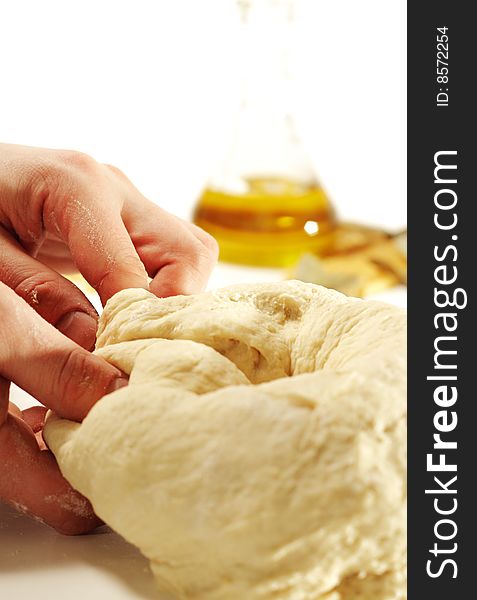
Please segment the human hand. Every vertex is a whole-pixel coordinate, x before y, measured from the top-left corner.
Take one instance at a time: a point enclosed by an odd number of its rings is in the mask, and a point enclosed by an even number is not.
[[[98,522],[88,502],[62,478],[52,454],[41,446],[41,429],[46,409],[39,408],[21,413],[8,402],[9,381],[13,381],[61,416],[81,421],[98,398],[127,382],[120,371],[89,352],[94,346],[97,314],[80,290],[57,272],[75,266],[98,292],[103,303],[116,292],[127,287],[144,287],[161,296],[201,291],[216,260],[217,248],[214,240],[200,229],[167,213],[143,197],[121,172],[76,152],[47,150],[0,144],[0,283],[0,389],[0,497],[67,533],[79,533],[95,527]],[[147,275],[154,278],[149,286]]]

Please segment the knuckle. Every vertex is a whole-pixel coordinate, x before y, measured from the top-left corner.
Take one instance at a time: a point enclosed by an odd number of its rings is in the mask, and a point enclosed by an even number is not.
[[[44,203],[48,201],[48,198],[55,194],[60,179],[56,173],[55,162],[49,154],[31,164],[26,166],[24,176],[18,183],[18,197],[22,198],[23,202],[19,204],[19,210],[21,210],[24,217],[27,215],[34,215],[34,220],[42,225],[42,213]]]
[[[79,347],[75,346],[66,351],[62,358],[59,371],[57,384],[62,393],[64,400],[65,406],[71,409],[85,396],[93,382],[93,373],[91,367],[91,362],[89,353]]]
[[[90,180],[96,181],[100,178],[99,165],[93,158],[86,154],[80,152],[69,150],[58,150],[44,163],[39,171],[41,176],[40,180],[43,186],[47,190],[46,199],[64,200],[67,199],[88,186]],[[49,207],[49,210],[54,210],[56,205]]]
[[[212,260],[211,262],[210,256],[207,251],[202,250],[186,256],[184,255],[178,262],[182,263],[182,264],[195,281],[203,281],[207,276],[211,270]]]
[[[61,291],[59,283],[56,279],[50,277],[46,274],[39,273],[35,273],[24,278],[15,286],[14,291],[21,297],[31,306],[36,309],[46,304],[54,306],[59,305],[61,298]]]
[[[193,244],[189,245],[189,250],[186,262],[200,271],[205,267],[209,267],[215,260],[215,252],[218,256],[218,247],[215,241],[211,238],[213,241],[205,243],[205,241],[196,239]]]
[[[60,379],[66,383],[72,383],[76,385],[78,383],[78,379],[83,377],[88,369],[88,365],[89,355],[86,351],[79,347],[74,346],[66,351],[60,371]]]
[[[212,236],[206,232],[204,232],[203,243],[209,252],[210,256],[212,260],[217,260],[219,253],[219,248],[217,240]]]
[[[92,157],[85,153],[73,150],[58,150],[56,153],[57,162],[60,169],[63,168],[71,169],[89,174],[89,173],[97,171],[99,165]]]
[[[65,186],[70,187],[73,180],[77,180],[80,175],[91,177],[90,176],[96,174],[99,165],[93,158],[84,153],[72,150],[55,150],[47,153],[43,156],[41,161],[32,166],[30,176],[31,186],[36,195],[47,196],[53,195]]]
[[[78,194],[91,187],[90,181],[99,181],[101,176],[98,163],[88,155],[74,150],[54,150],[44,155],[41,160],[31,168],[28,187],[29,195],[37,205],[40,217],[47,229],[51,229],[54,233],[59,234],[58,223],[63,221],[64,215],[68,210],[68,205],[76,201]]]
[[[72,346],[62,354],[56,380],[53,384],[61,395],[61,407],[54,409],[60,416],[76,420],[82,420],[94,403],[107,393],[114,381],[120,375],[119,371],[98,357],[78,346]]]
[[[125,180],[127,180],[127,178],[123,171],[117,167],[113,165],[104,163],[106,164],[103,165],[106,167],[116,175],[122,179]]]
[[[139,277],[143,278],[145,284],[147,284],[147,274],[143,264],[137,255],[129,252],[122,252],[118,249],[117,257],[102,269],[90,277],[90,284],[100,293],[113,284],[117,280],[119,276],[136,281]]]
[[[179,247],[173,248],[170,252],[170,259],[168,262],[181,264],[194,267],[201,263],[203,258],[207,252],[204,246],[197,240],[190,239],[186,241],[183,241]]]

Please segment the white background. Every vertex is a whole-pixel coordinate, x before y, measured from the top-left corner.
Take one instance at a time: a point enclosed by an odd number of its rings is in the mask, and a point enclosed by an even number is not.
[[[238,55],[236,31],[238,19],[231,0],[0,0],[0,140],[13,143],[78,149],[121,168],[146,195],[168,209],[186,218],[220,152],[236,101]],[[405,204],[406,0],[301,0],[298,13],[297,84],[300,129],[321,180],[344,218],[384,225],[396,229],[406,225]]]

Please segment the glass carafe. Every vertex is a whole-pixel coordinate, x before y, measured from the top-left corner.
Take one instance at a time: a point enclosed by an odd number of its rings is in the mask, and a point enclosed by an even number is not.
[[[321,253],[329,242],[334,224],[334,214],[332,206],[316,175],[296,128],[293,112],[293,80],[291,62],[295,0],[237,0],[242,20],[242,49],[244,69],[242,98],[228,147],[195,207],[194,222],[212,234],[219,242],[221,260],[251,265],[284,266],[293,264],[305,252]]]

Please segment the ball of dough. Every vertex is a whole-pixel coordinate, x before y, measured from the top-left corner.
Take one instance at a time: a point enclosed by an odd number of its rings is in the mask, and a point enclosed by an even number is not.
[[[293,282],[239,286],[194,296],[159,299],[143,289],[122,290],[108,302],[100,321],[96,353],[130,375],[130,385],[105,397],[95,405],[82,424],[53,418],[46,424],[45,437],[68,481],[91,501],[98,515],[148,557],[160,588],[180,598],[203,600],[393,600],[404,599],[406,474],[405,395],[405,312],[386,304],[352,299],[316,285]]]

